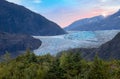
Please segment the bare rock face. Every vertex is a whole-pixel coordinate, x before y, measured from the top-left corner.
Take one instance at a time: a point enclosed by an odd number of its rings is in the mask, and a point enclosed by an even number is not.
[[[6,51],[11,53],[13,55],[19,55],[20,53],[18,52],[23,51],[25,51],[27,49],[33,50],[38,48],[41,44],[41,41],[32,37],[28,35],[24,35],[14,34],[10,34],[2,32],[0,32],[0,55],[4,54]]]
[[[67,33],[55,23],[51,21],[50,21],[44,17],[36,13],[35,13],[24,7],[13,3],[8,2],[4,0],[0,0],[0,31],[5,32],[19,34],[37,35],[46,36],[55,35],[59,35]]]

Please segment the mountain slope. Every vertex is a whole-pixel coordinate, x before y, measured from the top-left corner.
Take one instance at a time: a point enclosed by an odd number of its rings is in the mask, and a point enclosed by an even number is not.
[[[115,38],[108,42],[99,47],[96,51],[97,53],[98,51],[98,54],[101,58],[106,59],[115,58],[116,59],[120,59],[120,33],[118,33],[115,37]]]
[[[93,23],[88,22],[91,21],[92,21],[93,18],[90,18],[88,19],[89,21],[86,21],[86,19],[85,19],[78,21],[77,25],[78,23],[77,27],[74,23],[67,27],[67,30],[77,30],[84,31],[82,30],[86,31],[90,31],[103,30],[107,30],[120,29],[120,10],[115,13],[107,17],[100,19],[97,20],[92,22]],[[97,19],[99,17],[93,17]],[[85,20],[85,21],[84,23],[83,20]]]
[[[101,15],[99,16],[94,16],[96,17],[82,19],[74,22],[72,24],[65,28],[65,30],[81,30],[92,29],[90,27],[91,25],[95,25],[96,23],[100,23],[98,22],[104,19],[105,18]]]
[[[10,34],[2,32],[0,32],[0,55],[3,55],[6,51],[10,52],[13,56],[15,56],[21,53],[18,52],[20,51],[24,51],[28,48],[31,50],[37,49],[41,44],[41,41],[32,37],[28,35],[24,35]]]
[[[22,6],[12,3],[8,2],[4,0],[0,0],[0,31],[11,33],[25,34],[34,35],[44,35],[42,36],[47,35],[47,36],[52,35],[57,35],[64,34],[67,33],[56,24],[48,20],[44,17],[29,10]]]

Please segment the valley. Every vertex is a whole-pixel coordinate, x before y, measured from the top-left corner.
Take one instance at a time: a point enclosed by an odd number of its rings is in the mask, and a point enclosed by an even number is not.
[[[120,79],[120,0],[0,0],[0,79]]]

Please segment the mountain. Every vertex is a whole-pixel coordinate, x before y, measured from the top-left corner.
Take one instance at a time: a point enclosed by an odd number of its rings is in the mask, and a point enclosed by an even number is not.
[[[95,51],[98,52],[99,57],[103,58],[104,59],[110,59],[111,58],[120,59],[120,33],[118,33],[115,37],[115,38],[108,42],[100,46],[100,47]]]
[[[96,25],[94,24],[99,23],[99,21],[103,20],[105,18],[101,15],[99,16],[94,16],[96,17],[82,19],[74,22],[72,24],[65,28],[65,30],[83,30],[90,29],[91,24],[92,25]]]
[[[89,31],[104,30],[114,30],[112,29],[116,30],[114,29],[120,29],[120,10],[115,13],[106,17],[99,16],[91,18],[81,20],[77,21],[77,25],[76,26],[76,22],[72,24],[65,28],[65,29],[70,30],[74,30],[85,31]],[[92,20],[93,18],[97,19],[93,21]]]
[[[13,34],[9,34],[4,32],[0,32],[0,55],[3,55],[6,51],[10,52],[13,56],[15,56],[21,53],[20,52],[20,51],[24,51],[28,48],[31,50],[37,49],[41,44],[42,42],[39,40],[32,37],[28,35],[23,35]]]
[[[54,22],[50,21],[44,17],[39,14],[35,13],[24,7],[13,3],[8,2],[4,0],[0,0],[0,31],[11,33],[21,34],[36,35],[47,36],[52,35],[56,35],[65,34],[66,32],[56,24]]]

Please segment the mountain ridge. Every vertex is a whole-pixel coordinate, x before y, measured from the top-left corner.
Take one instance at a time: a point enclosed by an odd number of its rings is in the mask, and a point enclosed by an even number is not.
[[[66,34],[66,32],[59,26],[55,23],[49,20],[37,13],[35,13],[31,11],[23,6],[9,2],[4,0],[0,0],[1,5],[0,6],[0,31],[11,33],[22,34],[35,35],[48,36],[57,35]]]
[[[97,22],[90,23],[86,21],[85,22],[85,24],[83,24],[79,23],[83,21],[82,20],[86,20],[84,19],[80,20],[77,26],[74,24],[74,23],[65,28],[65,30],[68,29],[66,30],[73,31],[91,31],[104,30],[113,30],[120,29],[120,10],[119,10],[113,14],[106,17],[102,19],[97,21]],[[98,17],[93,17],[88,19],[91,20],[93,19],[91,18],[96,18]],[[73,27],[72,29],[70,28]]]
[[[78,28],[81,23],[81,27],[83,25],[86,25],[86,21],[87,22],[90,24],[95,22],[99,22],[98,21],[103,19],[105,17],[101,15],[98,16],[95,16],[90,18],[86,18],[78,20],[69,25],[70,26],[65,27],[65,30],[75,30],[75,28]],[[89,27],[88,26],[88,28],[89,28]]]

